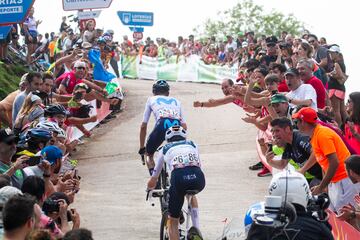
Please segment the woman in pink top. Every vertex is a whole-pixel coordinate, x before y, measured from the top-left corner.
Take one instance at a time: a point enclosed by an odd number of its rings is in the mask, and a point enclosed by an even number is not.
[[[347,106],[347,111],[349,115],[348,119],[345,124],[344,127],[345,137],[347,141],[352,147],[356,152],[356,154],[360,154],[360,92],[354,92],[349,95],[349,97],[348,102],[346,108]]]

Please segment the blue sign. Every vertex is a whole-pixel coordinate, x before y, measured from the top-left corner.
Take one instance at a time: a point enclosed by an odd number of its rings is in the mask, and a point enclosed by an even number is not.
[[[27,15],[35,0],[7,0],[5,1],[0,1],[0,25],[7,25],[16,23],[20,23],[24,21]]]
[[[129,29],[133,32],[144,32],[144,28],[142,27],[129,27]]]
[[[8,34],[10,31],[12,27],[13,26],[0,26],[0,40],[5,39],[8,35]]]
[[[154,17],[152,12],[130,12],[118,11],[117,13],[121,21],[124,25],[137,26],[153,26],[153,19]]]

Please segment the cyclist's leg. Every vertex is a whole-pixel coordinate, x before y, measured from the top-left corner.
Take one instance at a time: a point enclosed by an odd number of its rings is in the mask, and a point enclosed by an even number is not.
[[[176,169],[172,171],[171,176],[171,182],[169,190],[169,221],[170,219],[169,226],[169,232],[170,240],[178,240],[179,238],[179,220],[180,216],[182,209],[181,211],[184,201],[185,193],[185,189],[183,184],[182,175],[182,169]]]
[[[146,163],[149,170],[151,176],[153,170],[155,166],[154,158],[154,154],[164,140],[165,136],[165,131],[163,128],[163,119],[160,119],[156,124],[153,130],[148,137],[146,144],[146,150],[147,158]]]
[[[198,202],[196,196],[193,196],[190,203],[191,205],[191,218],[193,226],[199,229],[200,229],[199,218],[199,213]]]

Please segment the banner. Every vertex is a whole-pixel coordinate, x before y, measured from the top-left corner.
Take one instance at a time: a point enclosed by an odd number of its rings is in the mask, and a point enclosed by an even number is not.
[[[237,72],[238,66],[236,63],[232,66],[208,65],[204,63],[198,55],[191,55],[187,57],[181,56],[179,58],[176,56],[172,56],[169,58],[160,58],[162,57],[153,58],[146,56],[138,57],[140,56],[127,56],[121,55],[121,68],[123,77],[132,78],[156,80],[163,79],[170,81],[187,81],[196,82],[217,83],[221,83],[222,79],[228,78],[235,81],[237,77]]]

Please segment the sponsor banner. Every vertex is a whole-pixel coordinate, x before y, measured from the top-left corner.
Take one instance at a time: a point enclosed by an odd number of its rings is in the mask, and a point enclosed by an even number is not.
[[[63,10],[66,11],[79,10],[88,9],[92,9],[107,8],[111,6],[112,0],[63,0]]]
[[[141,56],[141,62],[139,56],[122,56],[121,61],[122,77],[156,80],[163,79],[171,81],[188,81],[195,82],[216,83],[220,83],[225,77],[235,81],[237,77],[237,64],[231,67],[227,66],[213,65],[207,65],[196,55],[192,55],[188,57],[180,56],[172,56],[169,58],[157,57],[159,58],[153,58],[146,56]]]

